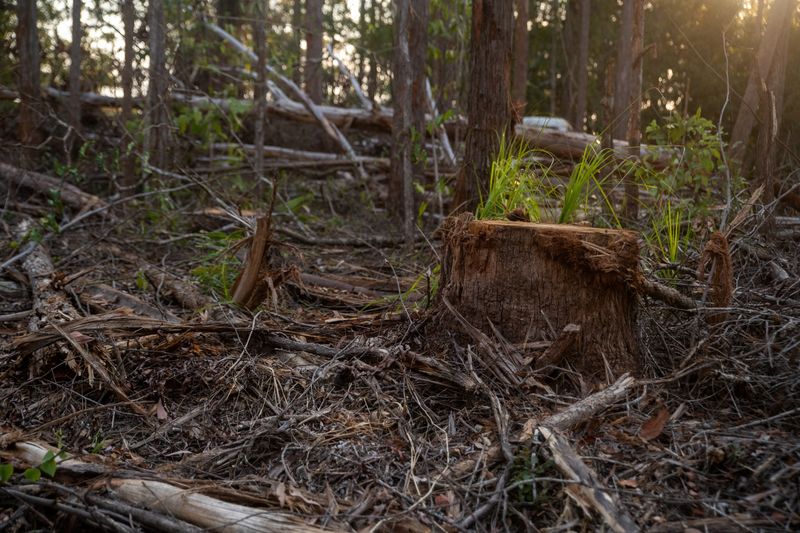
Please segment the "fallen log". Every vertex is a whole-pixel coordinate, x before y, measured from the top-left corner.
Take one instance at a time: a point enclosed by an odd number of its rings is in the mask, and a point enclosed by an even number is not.
[[[150,525],[157,525],[155,518],[163,518],[159,522],[168,526],[181,525],[169,519],[170,517],[209,530],[232,533],[245,532],[286,533],[322,533],[330,530],[307,524],[298,517],[268,509],[251,507],[225,501],[199,493],[196,488],[182,488],[165,481],[123,478],[118,477],[99,482],[92,489],[96,491],[107,489],[121,500],[137,508],[145,508],[161,516],[149,516],[155,521]],[[35,442],[13,442],[13,435],[0,435],[0,441],[14,446],[0,454],[4,459],[13,459],[27,466],[35,467],[43,463],[48,452],[57,454],[60,450]],[[112,473],[101,464],[89,463],[73,458],[57,456],[55,460],[59,470],[75,475],[107,475]]]
[[[601,146],[599,137],[594,135],[580,132],[558,130],[550,128],[518,124],[515,128],[516,137],[523,139],[536,148],[549,152],[556,156],[577,159],[581,158],[588,146],[593,145],[599,150]],[[666,166],[669,162],[671,152],[663,148],[644,145],[641,145],[639,155],[641,159],[647,159],[658,167]],[[614,155],[620,159],[628,159],[630,155],[627,142],[620,140],[614,140]]]
[[[5,163],[0,163],[0,178],[7,180],[7,184],[36,191],[40,195],[49,196],[52,192],[57,192],[62,203],[76,210],[84,210],[102,208],[107,208],[108,204],[99,197],[85,192],[62,179],[58,179],[44,174],[19,168]]]

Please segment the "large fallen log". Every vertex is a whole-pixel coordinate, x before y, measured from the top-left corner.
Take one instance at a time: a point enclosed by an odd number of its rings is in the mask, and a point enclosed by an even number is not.
[[[562,131],[551,128],[518,124],[515,128],[516,136],[529,142],[532,146],[551,153],[556,156],[577,159],[582,158],[587,146],[594,145],[600,150],[600,138],[594,135],[580,132],[568,131]],[[656,148],[652,146],[640,145],[640,158],[646,158],[658,166],[664,166],[669,163],[670,152],[663,148]],[[620,140],[614,140],[614,155],[620,159],[627,159],[630,155],[627,142]]]
[[[339,163],[346,164],[352,161],[340,154],[299,150],[273,146],[264,146],[263,150],[265,158],[276,158],[304,162],[325,164],[326,163],[335,164]],[[241,150],[249,154],[254,153],[255,149],[254,145],[247,144],[221,143],[215,143],[210,146],[214,151],[227,152],[234,150]],[[361,164],[383,168],[388,168],[390,163],[388,158],[365,156],[356,156],[356,160]]]
[[[97,484],[90,490],[97,491],[108,489],[113,495],[137,508],[145,508],[162,516],[163,525],[151,522],[150,527],[179,526],[184,522],[208,530],[232,533],[245,532],[284,533],[322,533],[332,529],[323,529],[306,523],[300,518],[273,510],[242,505],[225,501],[199,493],[196,488],[182,488],[168,482],[149,479],[135,479],[116,477]],[[11,459],[26,466],[35,467],[42,464],[49,453],[58,454],[59,450],[43,444],[29,441],[15,442],[13,436],[0,434],[0,442],[14,445],[8,450],[0,453],[4,459]],[[73,475],[102,474],[106,476],[114,473],[100,464],[89,463],[73,458],[56,456],[57,471],[64,471]],[[177,523],[169,519],[178,519]]]
[[[47,196],[54,192],[58,193],[61,203],[77,210],[82,210],[108,207],[107,203],[99,197],[87,193],[63,180],[39,173],[23,169],[4,163],[0,163],[0,177],[7,181],[7,185],[30,189]]]

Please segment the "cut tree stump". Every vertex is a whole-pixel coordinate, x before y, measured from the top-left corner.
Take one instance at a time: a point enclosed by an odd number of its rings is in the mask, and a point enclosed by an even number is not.
[[[603,381],[626,372],[636,374],[640,368],[637,344],[637,306],[636,287],[640,281],[638,236],[635,232],[568,225],[557,225],[504,221],[477,221],[463,215],[448,220],[441,230],[445,248],[442,272],[442,296],[472,325],[492,337],[495,329],[507,342],[516,343],[556,337],[569,323],[578,326],[571,352],[562,359],[589,380]],[[458,329],[457,320],[444,308],[441,317]]]

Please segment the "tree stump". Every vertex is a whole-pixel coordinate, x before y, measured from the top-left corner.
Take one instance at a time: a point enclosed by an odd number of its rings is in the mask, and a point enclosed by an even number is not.
[[[441,294],[470,324],[490,336],[496,331],[508,342],[517,343],[545,338],[550,339],[570,323],[580,327],[569,362],[584,377],[595,381],[607,379],[606,365],[615,376],[626,372],[637,373],[640,368],[637,345],[637,301],[635,288],[640,278],[638,237],[635,232],[568,225],[535,224],[524,222],[471,220],[463,217],[449,219],[442,230],[445,247],[442,275]],[[449,313],[445,308],[441,317],[447,322]]]

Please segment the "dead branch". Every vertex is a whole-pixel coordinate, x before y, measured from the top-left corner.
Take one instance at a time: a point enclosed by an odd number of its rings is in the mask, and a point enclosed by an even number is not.
[[[50,196],[54,191],[58,193],[61,201],[66,205],[77,210],[86,210],[98,208],[107,208],[108,204],[98,197],[87,193],[61,179],[54,178],[44,174],[26,170],[4,163],[0,163],[0,178],[7,180],[8,184],[23,188],[31,189],[44,196]]]

